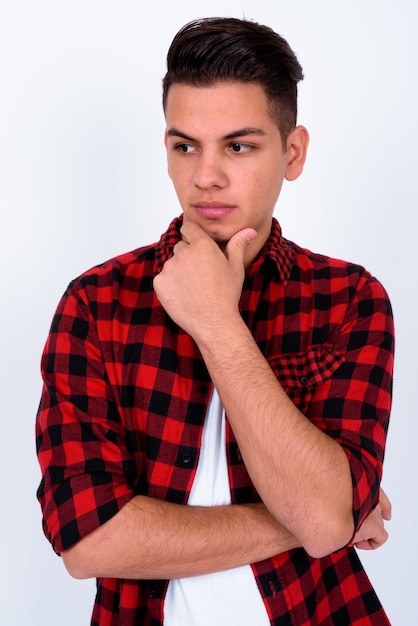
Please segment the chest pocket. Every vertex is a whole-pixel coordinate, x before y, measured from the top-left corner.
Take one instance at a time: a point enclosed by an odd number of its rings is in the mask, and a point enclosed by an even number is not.
[[[306,411],[314,392],[317,387],[331,377],[332,375],[345,360],[342,354],[324,349],[322,346],[312,348],[302,353],[287,354],[269,357],[268,361],[283,388],[295,404],[302,412]]]

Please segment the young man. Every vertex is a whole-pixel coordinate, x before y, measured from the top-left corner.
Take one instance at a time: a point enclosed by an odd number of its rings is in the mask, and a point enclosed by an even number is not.
[[[44,390],[37,422],[38,448],[43,477],[39,490],[46,534],[74,577],[98,577],[98,591],[91,624],[100,626],[152,624],[231,625],[389,624],[353,547],[376,548],[387,540],[382,518],[390,518],[390,503],[379,489],[391,398],[393,331],[390,303],[382,286],[364,268],[314,254],[284,239],[272,214],[284,180],[295,180],[302,172],[308,144],[307,129],[296,125],[297,82],[302,78],[302,69],[287,43],[270,29],[248,21],[221,18],[195,21],[177,33],[169,52],[163,99],[167,125],[165,138],[169,171],[183,211],[157,243],[119,257],[88,271],[69,286],[57,310],[43,357]]]

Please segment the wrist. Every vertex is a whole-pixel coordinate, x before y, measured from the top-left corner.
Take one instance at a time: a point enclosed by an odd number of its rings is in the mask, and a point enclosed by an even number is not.
[[[206,354],[208,357],[220,354],[223,356],[233,355],[236,351],[238,347],[246,341],[246,335],[252,341],[254,341],[250,334],[246,325],[238,311],[227,314],[216,320],[212,318],[207,324],[200,324],[198,329],[194,338],[202,353],[204,359]]]

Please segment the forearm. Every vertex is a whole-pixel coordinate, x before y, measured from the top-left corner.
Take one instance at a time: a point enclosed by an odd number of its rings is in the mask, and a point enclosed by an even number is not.
[[[194,507],[174,504],[142,496],[136,496],[106,523],[85,537],[72,548],[62,554],[67,569],[75,578],[103,577],[137,579],[170,579],[210,573],[260,561],[301,545],[298,541],[272,517],[263,504],[236,505],[213,507]]]
[[[213,329],[196,339],[213,381],[221,397],[247,469],[261,498],[276,519],[301,541],[306,550],[314,556],[320,556],[344,545],[350,538],[354,529],[352,517],[352,489],[350,469],[347,458],[341,446],[311,423],[296,407],[284,391],[242,320],[237,315],[235,319],[229,319],[221,329]]]

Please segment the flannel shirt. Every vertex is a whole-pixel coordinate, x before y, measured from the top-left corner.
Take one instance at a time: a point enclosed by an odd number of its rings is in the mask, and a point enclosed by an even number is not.
[[[133,496],[140,494],[186,505],[197,465],[204,419],[211,392],[211,379],[194,341],[168,317],[153,291],[153,278],[161,270],[179,237],[180,217],[174,220],[158,243],[121,255],[87,272],[70,284],[55,314],[42,358],[43,392],[37,419],[37,449],[43,477],[37,493],[42,507],[44,531],[58,554],[114,516]],[[273,218],[271,234],[262,251],[246,273],[240,303],[241,314],[278,379],[297,407],[318,427],[344,447],[352,472],[354,521],[357,528],[377,502],[391,400],[393,329],[390,303],[382,285],[362,267],[312,253],[283,238],[278,222]],[[354,550],[348,546],[324,558],[314,559],[300,548],[251,565],[272,626],[388,625],[388,620]],[[165,593],[169,581],[98,579],[92,626],[162,626]],[[234,435],[227,420],[226,440],[232,504],[260,501],[241,458]]]

